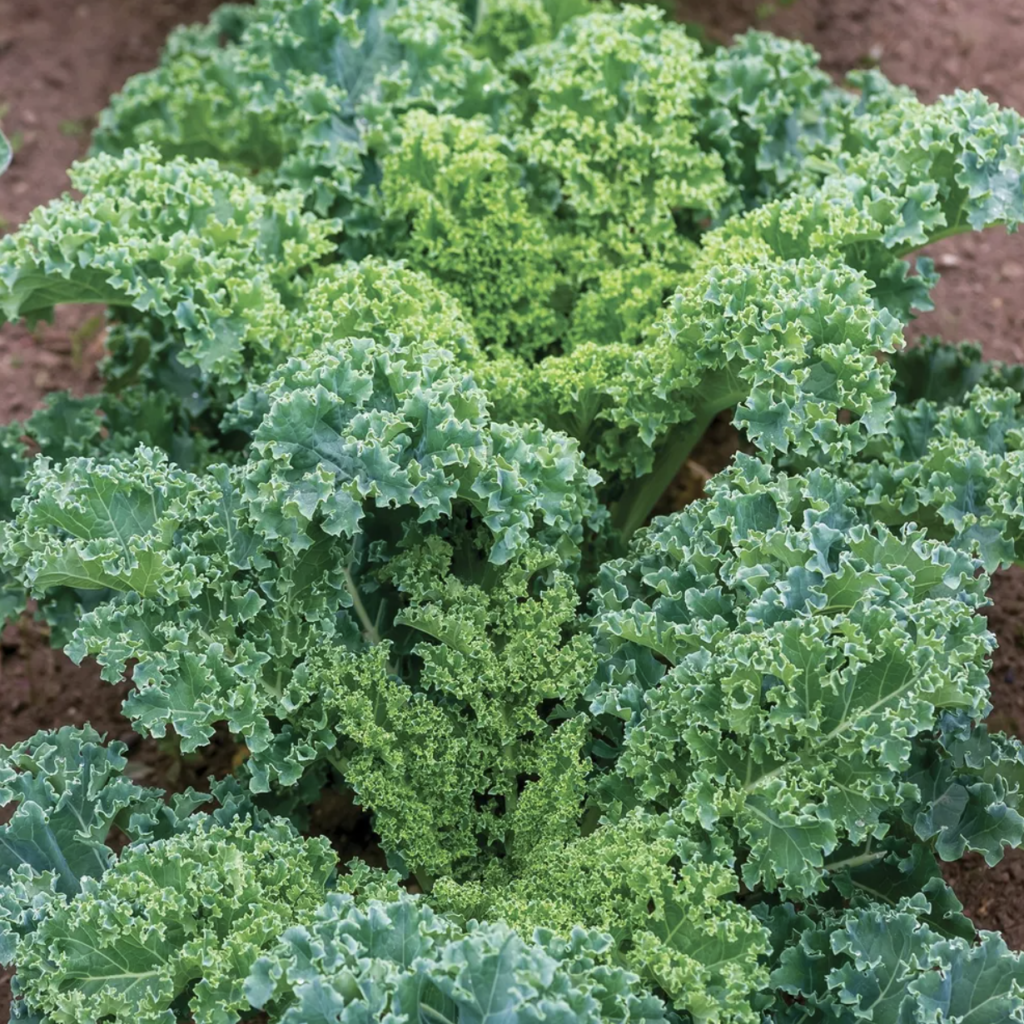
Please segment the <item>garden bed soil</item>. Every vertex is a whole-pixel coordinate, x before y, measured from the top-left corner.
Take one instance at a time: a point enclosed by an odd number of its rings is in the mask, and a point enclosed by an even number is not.
[[[129,75],[152,66],[171,27],[205,18],[217,0],[0,0],[0,123],[17,147],[14,165],[0,183],[0,233],[19,224],[33,208],[68,189],[67,167],[84,153],[94,116]],[[913,86],[926,100],[959,87],[979,87],[997,101],[1024,110],[1024,80],[1016,72],[1024,46],[1024,10],[1005,0],[801,0],[776,11],[760,0],[680,0],[680,15],[703,24],[719,40],[752,24],[811,42],[823,55],[824,67],[837,74],[874,62],[895,81]],[[201,754],[181,757],[172,741],[145,740],[129,728],[118,712],[124,689],[103,683],[93,665],[76,666],[50,649],[44,628],[26,619],[6,629],[0,639],[0,744],[11,744],[41,729],[87,722],[129,745],[132,773],[141,783],[179,789],[227,771],[239,753],[226,735]],[[945,242],[934,253],[945,274],[936,296],[939,311],[919,318],[909,332],[982,341],[987,357],[1024,362],[1020,328],[1024,313],[1024,240],[992,232]],[[60,310],[54,323],[30,331],[10,325],[0,329],[0,423],[25,418],[52,389],[84,392],[98,385],[94,367],[102,353],[103,331],[98,309]],[[993,664],[993,725],[1024,736],[1024,650],[1021,645],[1024,574],[1014,571],[997,575],[989,621],[1000,645]],[[979,927],[1002,930],[1011,946],[1024,949],[1024,856],[1015,852],[991,870],[975,857],[950,867],[949,878]],[[674,487],[670,503],[677,506],[698,495],[706,474],[721,468],[737,447],[728,423],[717,423]],[[364,832],[366,821],[344,800],[330,821],[316,822],[342,846],[337,818]],[[0,974],[0,1020],[7,1020],[7,984]],[[346,858],[356,853],[349,842],[339,851]]]

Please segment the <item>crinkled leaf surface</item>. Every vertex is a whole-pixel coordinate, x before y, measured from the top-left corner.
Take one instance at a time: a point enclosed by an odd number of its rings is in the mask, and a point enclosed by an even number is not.
[[[321,1024],[367,1020],[383,1014],[396,1022],[446,1021],[452,1024],[515,1024],[548,1020],[582,1024],[597,1019],[655,1022],[665,1020],[661,1001],[639,992],[637,975],[598,964],[608,945],[608,938],[576,928],[567,942],[539,932],[531,944],[504,925],[469,923],[463,927],[435,914],[422,902],[406,898],[394,903],[370,902],[361,908],[345,897],[331,897],[310,927],[289,929],[278,946],[255,964],[245,989],[254,1005],[273,1008],[281,1024]]]
[[[652,525],[635,543],[632,557],[605,565],[595,592],[597,635],[613,648],[624,643],[652,650],[672,666],[637,702],[630,694],[598,689],[596,711],[621,710],[628,724],[618,768],[645,799],[710,829],[732,825],[749,848],[742,874],[747,884],[790,887],[807,894],[823,887],[824,858],[845,838],[854,843],[887,834],[887,813],[915,793],[905,776],[915,737],[930,734],[944,710],[979,719],[987,709],[986,655],[993,642],[972,610],[983,600],[985,585],[973,560],[917,533],[894,534],[859,523],[849,487],[821,472],[802,477],[773,476],[766,465],[745,458],[715,482],[709,498]]]
[[[301,840],[284,821],[257,828],[244,818],[225,828],[206,815],[197,815],[186,829],[169,839],[134,845],[100,878],[87,880],[81,892],[51,913],[23,943],[18,956],[19,985],[29,1005],[57,1024],[103,1019],[161,1024],[173,1019],[172,1008],[185,994],[196,1021],[233,1021],[248,1004],[241,987],[250,967],[290,924],[311,918],[324,897],[324,886],[336,862],[325,840]]]

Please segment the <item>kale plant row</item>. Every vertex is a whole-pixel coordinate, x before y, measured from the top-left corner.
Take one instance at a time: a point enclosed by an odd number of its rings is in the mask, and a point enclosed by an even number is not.
[[[992,636],[980,614],[993,570],[1024,561],[1024,369],[983,363],[976,347],[933,340],[903,353],[903,330],[938,281],[922,246],[959,232],[1024,222],[1024,120],[964,91],[927,106],[872,71],[835,86],[808,47],[755,32],[711,53],[657,9],[560,0],[260,0],[173,35],[160,68],[132,79],[101,118],[91,157],[72,171],[75,188],[0,241],[0,319],[37,321],[62,303],[106,303],[109,315],[103,392],[83,399],[57,393],[29,421],[0,427],[0,620],[21,614],[29,597],[72,659],[95,658],[109,681],[132,680],[124,711],[135,730],[197,750],[225,723],[246,754],[234,776],[175,797],[131,782],[122,748],[85,727],[40,734],[0,753],[0,804],[14,805],[0,829],[0,963],[15,966],[13,1020],[53,1024],[228,1024],[260,1014],[280,1024],[668,1022],[702,1024],[992,1024],[1024,1020],[1024,961],[992,933],[976,934],[938,865],[976,850],[991,864],[1024,840],[1024,746],[985,729]],[[650,514],[713,418],[731,409],[746,446],[697,503],[652,522]],[[311,814],[327,790],[346,791],[371,818],[389,869],[339,863],[326,840],[308,837]]]

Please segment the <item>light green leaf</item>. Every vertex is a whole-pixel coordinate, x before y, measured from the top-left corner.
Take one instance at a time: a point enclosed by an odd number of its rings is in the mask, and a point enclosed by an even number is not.
[[[141,1024],[162,1024],[171,1019],[171,1006],[187,993],[194,1016],[207,1020],[232,1020],[249,1005],[242,992],[242,982],[261,952],[272,945],[287,925],[311,918],[324,897],[324,885],[334,866],[334,856],[325,840],[302,840],[282,821],[257,828],[244,818],[229,827],[218,826],[208,815],[198,815],[175,837],[130,847],[103,876],[90,881],[65,905],[55,909],[23,943],[18,958],[19,981],[30,1005],[56,1024],[103,1018]]]

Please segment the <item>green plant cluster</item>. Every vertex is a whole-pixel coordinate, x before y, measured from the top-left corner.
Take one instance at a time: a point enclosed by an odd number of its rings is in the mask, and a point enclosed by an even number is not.
[[[85,728],[42,733],[0,753],[0,964],[15,967],[13,1020],[49,1024],[228,1024],[260,1014],[279,1024],[626,1024],[994,1024],[1024,1020],[1024,961],[993,933],[978,934],[942,877],[939,863],[979,851],[991,865],[1024,840],[1024,745],[985,728],[992,637],[981,614],[993,570],[1024,561],[1024,370],[982,362],[978,348],[933,341],[903,352],[903,327],[929,304],[937,273],[916,251],[942,236],[1024,221],[1024,120],[972,91],[925,104],[872,71],[835,86],[808,47],[754,32],[709,53],[659,9],[561,0],[258,0],[173,35],[160,68],[132,79],[100,119],[92,156],[72,171],[75,188],[0,241],[0,319],[34,322],[64,302],[108,305],[104,391],[82,399],[57,393],[26,422],[0,427],[0,621],[34,603],[59,648],[130,684],[123,711],[136,730],[198,750],[225,725],[247,755],[233,776],[173,797],[130,781],[124,747]],[[695,503],[651,522],[652,511],[714,418],[729,409],[747,444]],[[344,864],[308,826],[326,791],[345,791],[369,817],[389,870]]]

